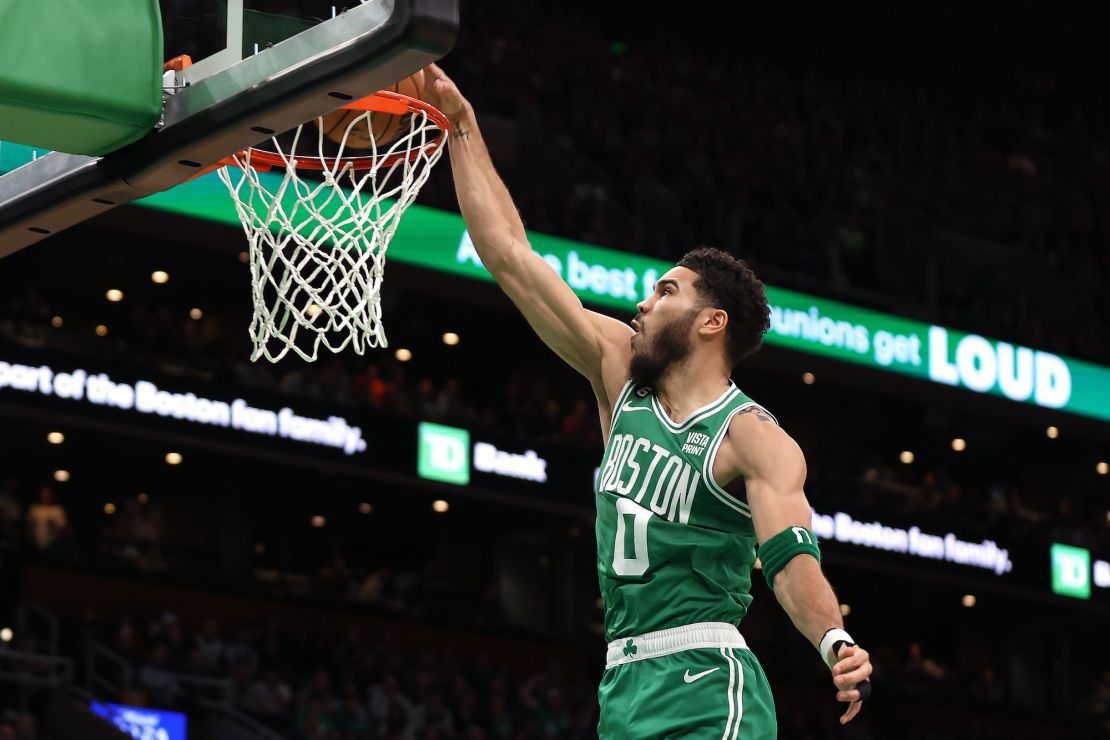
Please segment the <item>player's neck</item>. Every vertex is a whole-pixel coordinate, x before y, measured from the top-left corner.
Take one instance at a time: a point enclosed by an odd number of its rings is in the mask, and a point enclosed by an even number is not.
[[[655,392],[664,410],[673,421],[680,424],[694,411],[716,400],[729,388],[729,374],[721,367],[712,372],[706,372],[707,363],[699,362],[698,358],[690,357],[687,361],[674,366],[661,376],[655,387]]]

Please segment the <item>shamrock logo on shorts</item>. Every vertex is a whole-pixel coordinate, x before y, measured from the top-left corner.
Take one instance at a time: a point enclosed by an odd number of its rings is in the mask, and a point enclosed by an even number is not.
[[[637,647],[634,643],[633,639],[629,639],[625,645],[623,649],[623,654],[627,657],[634,655],[637,651]]]

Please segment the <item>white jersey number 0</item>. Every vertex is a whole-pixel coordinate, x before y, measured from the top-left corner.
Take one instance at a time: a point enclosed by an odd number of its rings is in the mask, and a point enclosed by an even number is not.
[[[617,523],[612,567],[615,573],[622,576],[639,576],[644,574],[649,566],[649,561],[647,535],[648,525],[653,513],[630,499],[619,497],[616,501]],[[633,553],[629,558],[626,548],[626,521],[632,518],[633,534]]]

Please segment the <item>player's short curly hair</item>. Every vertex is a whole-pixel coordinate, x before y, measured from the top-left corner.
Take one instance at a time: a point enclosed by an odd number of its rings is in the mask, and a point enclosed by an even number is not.
[[[720,308],[727,313],[726,345],[727,359],[732,367],[757,350],[770,326],[770,310],[763,285],[744,260],[736,258],[724,251],[710,247],[700,247],[686,253],[676,264],[694,271],[698,276],[694,282],[695,289],[699,291],[702,307]]]

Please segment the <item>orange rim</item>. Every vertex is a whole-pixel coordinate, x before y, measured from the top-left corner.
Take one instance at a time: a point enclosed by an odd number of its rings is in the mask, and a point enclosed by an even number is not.
[[[383,90],[343,106],[338,110],[375,111],[399,115],[411,112],[423,112],[440,128],[439,135],[422,149],[413,149],[387,156],[347,156],[330,158],[314,156],[294,159],[277,153],[252,147],[225,158],[205,169],[201,174],[205,174],[222,166],[242,167],[249,152],[250,166],[255,170],[264,172],[276,167],[285,167],[288,161],[295,161],[297,168],[307,170],[336,169],[336,165],[348,165],[355,170],[364,170],[379,166],[387,167],[406,159],[413,160],[423,152],[430,154],[440,147],[450,129],[450,122],[439,110],[424,101],[393,91]]]

